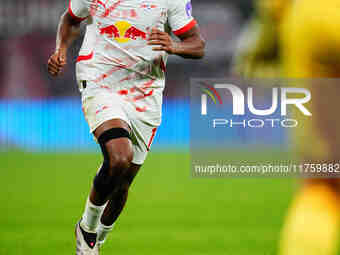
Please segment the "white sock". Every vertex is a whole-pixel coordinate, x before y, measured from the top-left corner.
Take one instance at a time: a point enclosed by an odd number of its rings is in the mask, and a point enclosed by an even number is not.
[[[103,224],[100,222],[97,229],[97,238],[99,243],[102,244],[105,242],[107,236],[112,230],[114,226],[114,224],[110,225],[112,226],[107,226]]]
[[[83,213],[82,219],[80,224],[83,229],[88,232],[92,232],[95,233],[99,222],[104,210],[106,206],[106,204],[105,204],[101,206],[97,206],[92,203],[88,197],[88,199],[85,208],[84,215]]]

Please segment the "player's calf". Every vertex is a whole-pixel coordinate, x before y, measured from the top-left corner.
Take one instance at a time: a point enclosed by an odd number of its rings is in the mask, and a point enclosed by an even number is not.
[[[97,230],[99,244],[101,245],[104,243],[107,236],[111,231],[113,229],[114,223],[117,219],[121,213],[124,207],[127,200],[129,188],[134,179],[138,172],[141,167],[141,165],[132,164],[128,171],[124,176],[123,180],[115,188],[114,192],[111,194],[110,199],[106,207],[102,216]]]

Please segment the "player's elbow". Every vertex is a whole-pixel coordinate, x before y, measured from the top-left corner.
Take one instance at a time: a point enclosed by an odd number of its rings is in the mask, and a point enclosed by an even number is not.
[[[191,53],[186,56],[184,56],[185,58],[198,59],[202,59],[205,55],[205,49],[206,43],[204,39],[202,38],[200,38],[195,41],[195,45],[194,49]]]
[[[197,58],[200,59],[204,58],[205,54],[206,42],[203,38],[200,38],[198,42],[198,49],[199,49],[198,51]]]
[[[76,19],[72,16],[68,10],[66,10],[62,15],[60,19],[60,24],[62,25],[66,25],[70,27],[79,29],[81,21]]]

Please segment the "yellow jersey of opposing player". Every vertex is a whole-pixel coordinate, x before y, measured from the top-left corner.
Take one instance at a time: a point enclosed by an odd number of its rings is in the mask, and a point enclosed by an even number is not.
[[[295,78],[340,78],[340,16],[339,12],[340,0],[327,0],[323,1],[317,0],[257,0],[255,15],[241,36],[239,46],[234,59],[234,73],[250,78],[276,78],[280,77]],[[306,119],[298,115],[294,117],[300,121],[301,128],[294,131],[294,142],[298,154],[306,159],[330,159],[339,158],[338,153],[340,146],[340,136],[336,134],[340,127],[340,122],[335,118],[336,112],[340,107],[340,101],[338,97],[340,93],[340,86],[334,86],[334,82],[322,83],[312,82],[303,86],[310,88],[312,95],[311,109],[313,115],[311,119]]]
[[[339,69],[340,63],[340,35],[339,31],[340,25],[340,16],[339,12],[340,6],[340,0],[301,0],[293,2],[292,9],[285,17],[282,28],[282,37],[283,51],[285,62],[285,74],[291,77],[307,78],[340,77]]]
[[[244,28],[238,41],[238,46],[233,61],[233,73],[249,78],[253,77],[258,78],[269,78],[281,76],[282,67],[281,54],[281,47],[280,32],[281,22],[286,12],[290,5],[292,0],[255,0],[255,12],[251,20]]]
[[[299,0],[293,2],[290,10],[283,19],[281,30],[281,52],[284,62],[284,77],[299,78],[315,78],[304,85],[311,91],[312,98],[310,107],[313,115],[310,119],[300,119],[300,124],[304,127],[295,131],[297,147],[300,154],[307,160],[312,159],[322,161],[340,159],[339,151],[340,145],[340,138],[339,134],[340,126],[340,121],[338,117],[338,109],[340,109],[340,99],[339,101],[340,89],[339,82],[335,80],[314,80],[317,78],[340,78],[340,16],[339,12],[340,4],[340,0]]]

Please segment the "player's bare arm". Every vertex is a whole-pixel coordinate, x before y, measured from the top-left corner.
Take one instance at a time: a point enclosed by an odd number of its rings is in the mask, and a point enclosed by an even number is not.
[[[67,62],[67,51],[70,46],[75,39],[79,36],[80,32],[80,25],[81,21],[75,19],[70,15],[68,11],[67,11],[61,16],[57,32],[56,47],[55,51],[48,61],[48,72],[54,76],[58,76]]]
[[[166,51],[168,54],[172,54],[180,56],[184,58],[189,58],[198,59],[204,57],[205,49],[205,41],[202,36],[198,24],[188,31],[178,36],[180,40],[179,42],[172,39],[168,33],[161,31],[155,28],[153,28],[148,39],[148,45],[153,45],[158,46],[153,48],[154,51]]]

